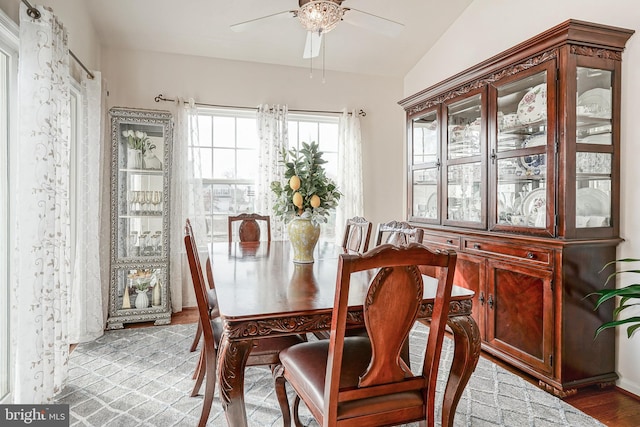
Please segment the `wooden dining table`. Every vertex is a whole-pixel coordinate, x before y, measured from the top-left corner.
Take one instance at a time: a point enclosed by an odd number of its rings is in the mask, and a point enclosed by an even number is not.
[[[223,331],[218,353],[218,382],[222,404],[229,426],[248,426],[244,398],[244,375],[246,360],[256,340],[276,336],[311,333],[330,330],[339,255],[345,251],[335,244],[320,242],[315,250],[315,262],[310,264],[293,264],[290,244],[286,241],[247,243],[212,243],[209,248],[220,313],[223,323]],[[454,286],[449,312],[448,325],[453,333],[454,355],[444,394],[442,413],[442,426],[452,426],[457,404],[478,360],[480,352],[480,335],[477,325],[471,316],[473,291]],[[352,275],[349,300],[348,328],[363,327],[362,305],[369,281],[376,272],[372,271]],[[424,275],[424,295],[418,318],[427,321],[431,316],[435,294],[436,279]]]

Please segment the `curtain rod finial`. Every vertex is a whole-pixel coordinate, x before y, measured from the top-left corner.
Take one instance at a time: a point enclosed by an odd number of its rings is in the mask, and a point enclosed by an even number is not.
[[[33,7],[29,7],[27,10],[27,15],[34,19],[39,19],[41,18],[41,14],[37,9]]]
[[[154,98],[155,102],[159,102],[163,100],[163,95],[161,94],[159,94]]]

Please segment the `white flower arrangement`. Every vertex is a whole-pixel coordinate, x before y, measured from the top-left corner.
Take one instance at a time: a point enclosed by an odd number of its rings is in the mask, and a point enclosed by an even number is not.
[[[150,139],[146,133],[141,131],[134,131],[130,129],[122,132],[123,137],[127,138],[128,143],[128,147],[135,150],[141,151],[144,156],[145,152],[156,148],[156,145],[152,143]]]

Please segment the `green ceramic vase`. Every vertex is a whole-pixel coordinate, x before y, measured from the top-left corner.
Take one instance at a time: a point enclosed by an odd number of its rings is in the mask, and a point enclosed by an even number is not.
[[[296,218],[288,224],[288,233],[292,248],[293,248],[293,263],[313,263],[314,261],[313,252],[319,238],[320,232],[320,227],[317,225],[313,225],[310,219]]]

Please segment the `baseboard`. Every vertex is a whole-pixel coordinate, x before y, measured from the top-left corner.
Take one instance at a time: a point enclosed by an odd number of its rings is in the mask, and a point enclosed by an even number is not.
[[[626,381],[623,379],[617,380],[616,388],[621,392],[639,401],[640,401],[640,388],[637,384]]]

